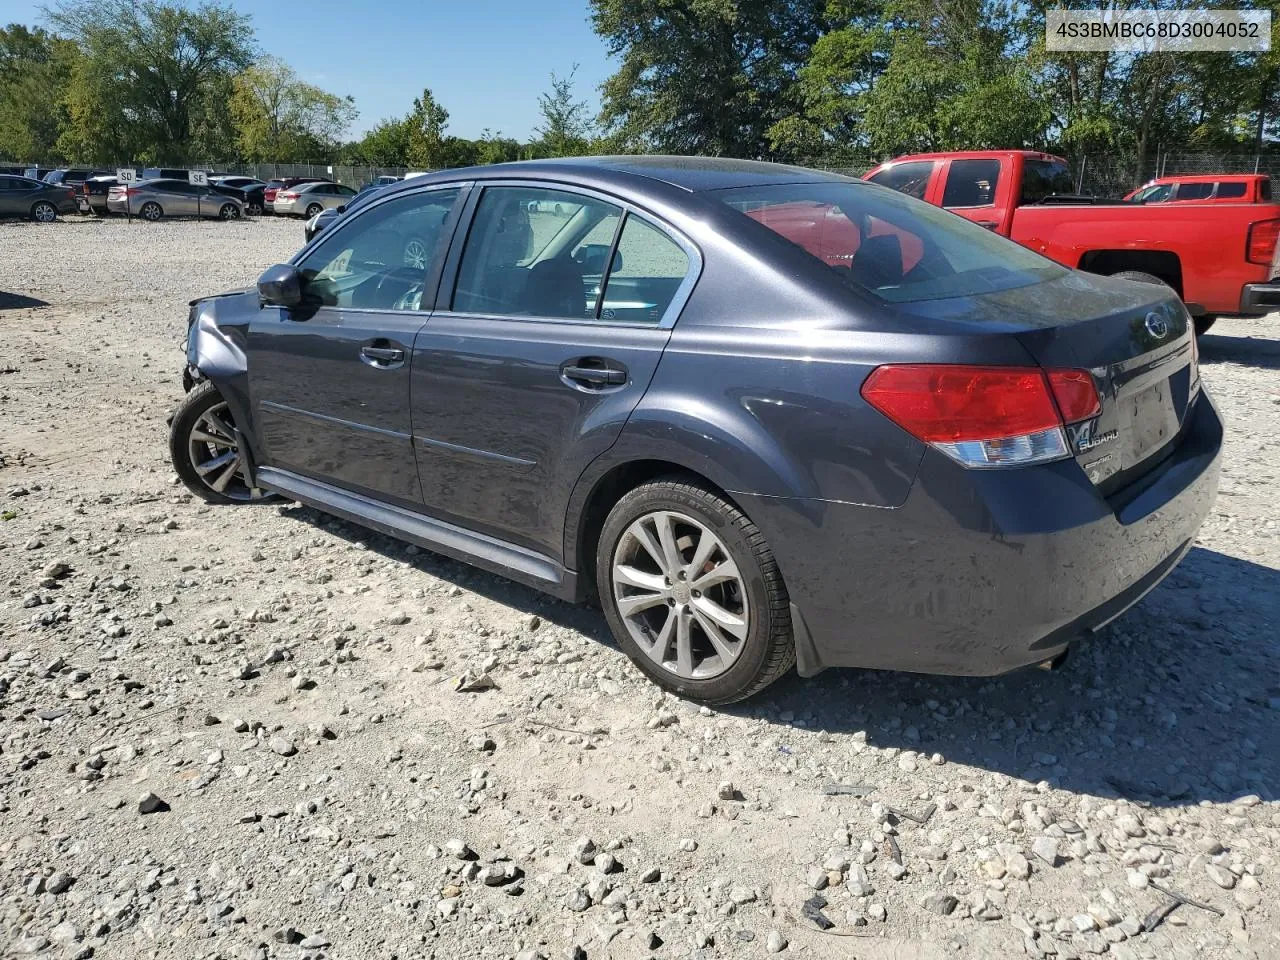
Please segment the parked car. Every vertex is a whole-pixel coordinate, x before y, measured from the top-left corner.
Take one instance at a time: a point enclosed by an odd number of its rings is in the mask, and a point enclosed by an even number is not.
[[[1171,286],[1187,304],[1199,332],[1207,331],[1219,315],[1261,315],[1280,306],[1280,264],[1275,261],[1280,230],[1280,204],[1162,204],[1136,205],[1113,201],[1094,202],[1074,195],[1070,171],[1063,159],[1031,151],[975,151],[905,156],[874,168],[865,178],[937,204],[1071,268]]]
[[[751,695],[798,663],[802,676],[839,664],[954,674],[994,674],[1055,659],[1152,590],[1189,550],[1216,494],[1223,425],[1200,380],[1190,316],[1171,289],[1070,271],[975,224],[879,186],[818,171],[724,159],[628,157],[525,162],[439,172],[388,188],[344,215],[290,262],[267,269],[253,290],[193,302],[188,320],[187,375],[192,388],[172,418],[170,456],[184,484],[210,503],[243,503],[282,495],[575,601],[597,594],[620,646],[658,684],[697,701],[721,703]],[[529,202],[562,206],[559,222],[532,227]],[[426,259],[407,267],[402,254],[411,239],[425,243]],[[797,208],[832,232],[797,228]]]
[[[264,193],[264,201],[269,212],[274,212],[274,201],[279,190],[292,188],[300,184],[316,182],[327,182],[324,178],[308,177],[289,177],[269,180]]]
[[[210,189],[217,193],[240,200],[244,206],[244,213],[248,216],[261,216],[265,210],[263,195],[266,185],[260,182],[241,187],[227,185],[225,181],[210,181]]]
[[[327,207],[308,219],[304,225],[304,240],[308,243],[317,235],[348,211],[361,206],[384,187],[377,187],[369,190],[362,190],[345,204],[335,207]]]
[[[80,184],[76,192],[77,202],[81,212],[102,215],[108,215],[107,200],[110,189],[118,183],[116,175],[101,175],[92,177]]]
[[[324,181],[300,184],[277,192],[273,204],[273,210],[276,214],[314,217],[323,210],[335,208],[344,205],[357,195],[357,191],[350,187],[340,184]]]
[[[233,175],[217,175],[209,178],[211,183],[216,182],[223,186],[233,187],[243,189],[260,186],[265,187],[267,183],[259,179],[247,176]]]
[[[53,223],[59,213],[75,213],[77,209],[74,190],[59,184],[48,183],[25,177],[9,175],[0,175],[0,217],[16,217],[29,218],[42,223]]]
[[[78,186],[93,177],[105,175],[107,171],[77,168],[57,169],[49,172],[42,178],[45,182],[61,186]]]
[[[1172,176],[1156,178],[1124,197],[1125,202],[1144,204],[1175,202],[1270,203],[1272,198],[1269,176],[1257,174],[1209,174]]]
[[[244,202],[237,197],[229,196],[210,187],[198,186],[182,180],[156,179],[130,185],[111,186],[106,204],[111,213],[129,213],[144,220],[155,221],[167,216],[191,216],[229,220],[239,219],[245,213]]]

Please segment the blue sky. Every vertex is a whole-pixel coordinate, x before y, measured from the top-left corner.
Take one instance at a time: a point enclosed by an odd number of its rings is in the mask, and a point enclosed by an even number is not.
[[[425,86],[450,113],[449,134],[477,138],[485,127],[519,139],[529,138],[538,122],[537,96],[549,88],[551,71],[564,76],[575,62],[580,64],[576,77],[577,98],[588,101],[593,113],[599,109],[598,85],[617,68],[607,56],[604,42],[591,30],[587,0],[381,0],[377,4],[311,0],[301,5],[260,0],[230,0],[235,9],[252,16],[258,42],[263,51],[289,62],[306,80],[337,94],[354,96],[360,115],[351,133],[358,136],[383,117],[404,115]],[[40,24],[42,2],[0,0],[0,23]],[[308,27],[300,30],[280,10],[305,10]]]

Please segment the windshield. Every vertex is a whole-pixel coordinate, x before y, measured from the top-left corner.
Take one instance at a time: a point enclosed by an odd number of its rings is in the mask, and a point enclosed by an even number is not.
[[[909,302],[988,293],[1035,284],[1062,275],[1066,270],[1054,263],[959,216],[888,189],[865,183],[834,182],[815,184],[782,184],[720,190],[719,199],[828,266],[841,278],[890,302]]]

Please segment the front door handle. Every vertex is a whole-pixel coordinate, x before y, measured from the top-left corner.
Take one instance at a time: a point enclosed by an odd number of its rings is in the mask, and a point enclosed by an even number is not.
[[[627,383],[627,374],[625,370],[613,368],[592,367],[577,365],[566,365],[561,369],[562,376],[568,380],[594,387],[612,385],[621,385]]]
[[[370,346],[365,346],[360,349],[362,358],[374,365],[381,366],[404,362],[405,350],[398,348]]]

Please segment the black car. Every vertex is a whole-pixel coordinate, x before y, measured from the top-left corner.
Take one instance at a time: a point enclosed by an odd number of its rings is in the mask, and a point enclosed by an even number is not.
[[[244,205],[246,215],[255,216],[263,215],[264,210],[263,194],[266,184],[258,181],[242,187],[228,184],[227,180],[210,181],[209,183],[210,189],[220,194],[240,200]]]
[[[59,213],[74,213],[78,210],[75,192],[72,188],[58,184],[49,183],[25,177],[9,175],[0,175],[0,217],[14,217],[29,218],[42,223],[52,223]]]
[[[1189,551],[1216,493],[1224,430],[1201,381],[1190,316],[1171,288],[1070,271],[965,219],[882,186],[813,170],[744,161],[649,156],[537,161],[438,172],[387,188],[347,212],[289,262],[267,269],[253,289],[192,304],[186,357],[193,388],[173,416],[169,450],[177,474],[196,495],[217,504],[284,496],[577,602],[597,597],[619,646],[657,683],[690,699],[719,704],[753,694],[797,664],[803,676],[838,665],[986,676],[1056,659],[1151,591]]]
[[[106,175],[108,171],[79,168],[71,168],[69,169],[59,169],[48,172],[43,178],[45,182],[57,185],[78,186],[91,178]]]

